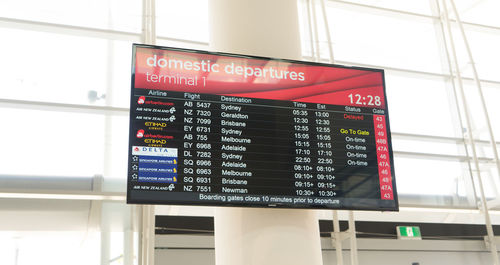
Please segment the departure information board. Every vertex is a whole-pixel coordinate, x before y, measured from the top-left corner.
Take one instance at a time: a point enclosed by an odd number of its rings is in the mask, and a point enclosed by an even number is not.
[[[127,202],[146,204],[199,205],[332,209],[398,210],[389,124],[383,70],[220,53],[134,44],[133,51]]]

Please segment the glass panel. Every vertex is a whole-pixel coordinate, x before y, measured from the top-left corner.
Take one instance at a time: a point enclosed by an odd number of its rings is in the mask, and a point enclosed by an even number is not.
[[[418,17],[377,10],[361,10],[350,8],[349,4],[340,4],[336,2],[329,2],[327,11],[330,22],[330,28],[336,60],[391,67],[429,72],[442,73],[442,69],[438,43],[436,39],[435,27],[432,19]]]
[[[483,110],[481,101],[478,89],[474,82],[470,80],[465,80],[463,81],[466,100],[468,105],[468,109],[471,117],[471,123],[473,127],[473,134],[476,139],[484,140],[489,142],[489,136],[487,126],[487,124]]]
[[[304,0],[300,0],[299,2],[298,0],[299,26],[300,33],[301,39],[301,45],[302,55],[303,57],[307,57],[312,56],[311,34],[309,30],[308,11],[307,12],[308,1]]]
[[[173,38],[204,42],[208,42],[208,0],[185,0],[181,1],[171,0],[156,0],[156,28],[158,36],[166,36]]]
[[[108,130],[106,139],[107,141],[105,146],[106,150],[105,155],[106,166],[104,174],[104,185],[103,189],[106,191],[117,192],[126,192],[127,171],[128,155],[128,142],[129,120],[128,114],[121,116],[106,116],[106,122]]]
[[[93,233],[64,231],[48,231],[44,232],[36,231],[14,232],[0,232],[0,263],[7,265],[30,265],[34,264],[43,265],[62,265],[73,264],[78,265],[99,264],[100,260],[99,253],[99,242],[98,233]]]
[[[464,155],[465,153],[463,144],[458,144],[454,141],[444,141],[440,139],[433,140],[423,139],[410,139],[393,135],[392,136],[392,140],[393,150],[402,152],[423,153],[435,154],[450,155]]]
[[[70,177],[74,176],[91,177],[96,174],[102,174],[103,169],[104,127],[103,116],[92,114],[74,113],[20,109],[0,108],[0,124],[6,125],[0,132],[0,145],[5,152],[0,152],[0,160],[3,164],[0,168],[0,174],[58,176]]]
[[[97,265],[108,259],[110,265],[124,264],[133,265],[138,263],[138,234],[133,227],[137,220],[136,207],[127,205],[123,202],[112,202],[92,203],[88,201],[76,200],[7,199],[6,204],[0,204],[0,218],[4,222],[0,222],[0,265],[65,265],[69,264],[82,265]]]
[[[479,156],[482,157],[494,158],[494,154],[490,142],[491,141],[486,119],[482,106],[477,86],[474,81],[464,81],[467,102],[469,106],[469,111],[472,116],[471,122],[474,128],[474,137],[481,141],[476,142],[477,151]],[[500,85],[484,82],[482,82],[482,86],[490,122],[492,127],[495,140],[498,143],[500,139],[500,106],[497,101],[500,97]],[[500,149],[496,148],[499,152]]]
[[[4,89],[0,89],[0,97],[3,98],[64,103],[104,105],[107,86],[119,86],[120,90],[124,90],[128,102],[130,88],[131,42],[116,41],[39,32],[0,28],[0,34],[7,39],[15,39],[16,41],[5,41],[0,44],[0,57],[2,61],[0,67],[3,77],[2,81]],[[36,45],[32,44],[36,39]]]
[[[483,82],[482,85],[487,107],[495,138],[495,141],[500,141],[500,104],[497,103],[500,99],[500,84],[490,84]]]
[[[107,61],[105,62],[109,64],[108,72],[109,74],[108,79],[110,91],[109,90],[106,98],[95,103],[93,104],[104,104],[100,101],[104,101],[106,105],[117,107],[127,108],[128,109],[130,105],[130,100],[131,78],[132,72],[131,68],[132,62],[132,42],[120,41],[110,41],[107,48],[110,55]]]
[[[176,41],[164,38],[157,38],[157,42],[156,40],[157,45],[161,46],[172,47],[181,48],[192,49],[205,50],[209,50],[208,42],[194,42],[180,41]]]
[[[15,237],[14,233],[9,231],[10,232],[0,232],[0,263],[9,265],[14,264],[15,264],[16,256],[16,251],[18,243]]]
[[[489,80],[498,82],[500,81],[500,77],[497,70],[499,66],[500,54],[498,48],[500,45],[500,29],[487,29],[475,26],[469,26],[465,25],[465,32],[471,51],[478,75],[480,80]],[[474,77],[472,66],[462,34],[457,23],[452,23],[452,32],[459,65],[462,76],[472,79]],[[448,43],[451,58],[452,56],[450,44]]]
[[[32,0],[2,0],[0,3],[0,16],[3,17],[68,25],[133,32],[141,32],[141,24],[142,2],[135,0],[79,0],[75,1],[55,0],[46,0],[42,1]]]
[[[465,164],[455,161],[436,160],[411,158],[399,156],[395,156],[395,171],[397,183],[397,187],[400,203],[403,205],[422,205],[445,206],[459,207],[474,206],[473,197],[473,192],[470,185],[471,181]]]
[[[497,198],[498,194],[499,194],[500,180],[498,173],[498,170],[495,163],[481,163],[480,165],[481,171],[481,175],[483,182],[483,186],[485,194],[486,197],[491,200],[492,199]],[[479,188],[478,190],[478,196],[479,194]]]
[[[391,131],[395,132],[452,137],[456,137],[458,132],[456,125],[459,121],[455,110],[452,108],[454,99],[452,98],[444,80],[441,80],[430,77],[405,75],[399,74],[392,71],[386,71],[386,85],[390,119]]]
[[[500,9],[500,2],[497,0],[482,0],[478,1],[462,0],[454,0],[462,21],[493,26],[500,27],[500,17],[498,16],[498,12]]]
[[[346,0],[346,2],[358,3],[360,4],[372,6],[397,10],[415,13],[419,13],[424,14],[431,15],[431,9],[428,1],[411,1],[389,0]]]
[[[468,39],[476,68],[480,79],[485,80],[489,80],[500,81],[500,77],[498,69],[500,68],[500,50],[497,48],[500,47],[500,30],[482,30],[476,27],[467,27],[465,31]],[[473,77],[472,69],[469,65],[464,75],[466,76]],[[464,46],[463,40],[462,39],[455,45],[460,45]],[[466,61],[466,63],[470,64],[469,56]]]

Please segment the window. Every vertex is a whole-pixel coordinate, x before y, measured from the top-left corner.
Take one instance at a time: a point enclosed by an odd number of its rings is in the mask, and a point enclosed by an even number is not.
[[[5,0],[0,3],[0,17],[58,24],[69,26],[89,27],[90,28],[115,30],[129,32],[140,32],[141,28],[142,2],[135,0],[79,0],[75,1],[53,0],[40,1],[32,0]]]
[[[374,65],[427,72],[441,73],[442,71],[438,44],[433,19],[409,15],[402,15],[395,12],[359,7],[334,1],[329,1],[327,12],[335,56],[337,61],[343,61],[368,65]]]
[[[336,63],[365,66],[386,69],[386,85],[393,142],[398,190],[402,205],[421,205],[455,207],[476,207],[471,175],[473,171],[471,145],[464,140],[464,133],[468,133],[465,121],[465,110],[459,96],[457,83],[453,84],[449,68],[453,63],[450,42],[433,1],[415,1],[411,3],[388,0],[377,1],[365,0],[350,0],[346,1],[328,0],[326,6],[332,47]],[[496,96],[500,83],[496,72],[500,54],[495,47],[500,45],[496,40],[500,35],[500,30],[491,27],[499,19],[493,13],[482,9],[495,7],[494,1],[460,1],[456,3],[465,22],[466,32],[485,92],[494,134],[499,135]],[[457,25],[452,21],[452,33],[466,92],[468,104],[472,120],[482,175],[488,198],[496,198],[498,184],[490,163],[483,163],[493,158],[486,122],[472,74],[470,61]],[[318,45],[321,61],[328,61],[329,55],[327,38],[320,5],[316,5],[317,39],[308,22],[315,20],[305,1],[299,1],[303,53],[305,58],[312,59],[312,50]]]

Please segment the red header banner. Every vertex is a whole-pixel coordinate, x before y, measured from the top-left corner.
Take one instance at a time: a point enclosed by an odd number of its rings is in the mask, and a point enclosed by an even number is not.
[[[230,96],[326,104],[364,107],[385,108],[385,99],[383,89],[383,72],[324,65],[318,65],[280,60],[251,58],[200,53],[143,48],[137,48],[135,70],[135,88],[215,94]]]

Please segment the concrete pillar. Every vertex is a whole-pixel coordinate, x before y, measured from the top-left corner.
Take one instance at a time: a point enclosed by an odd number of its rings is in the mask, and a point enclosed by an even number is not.
[[[290,59],[301,59],[301,54],[297,2],[293,0],[211,0],[209,3],[209,18],[210,46],[212,50],[217,51]]]
[[[297,210],[234,208],[217,208],[215,212],[215,252],[217,265],[273,265],[277,264],[298,265],[321,265],[322,261],[318,221],[313,210]],[[279,58],[300,59],[301,52],[298,19],[297,2],[293,0],[210,0],[209,4],[210,50],[217,51]]]

